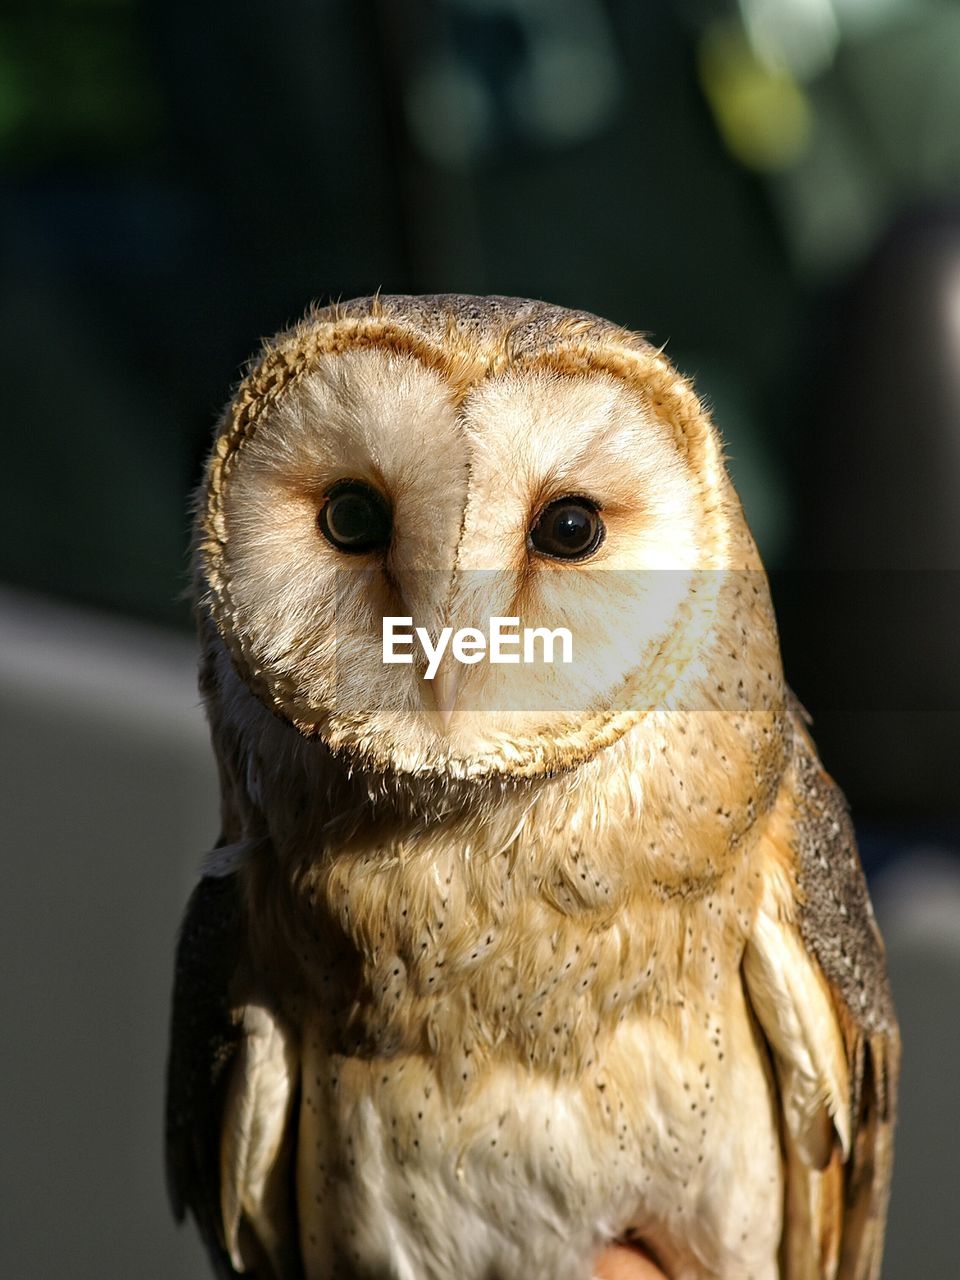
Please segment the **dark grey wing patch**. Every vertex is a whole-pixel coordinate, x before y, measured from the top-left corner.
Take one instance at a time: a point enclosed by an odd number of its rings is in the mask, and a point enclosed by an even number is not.
[[[166,1090],[166,1170],[169,1195],[176,1218],[181,1221],[188,1210],[194,1215],[218,1277],[237,1277],[222,1241],[220,1197],[220,1122],[229,1070],[240,1045],[242,1032],[231,1016],[229,994],[241,957],[241,927],[237,876],[202,879],[191,896],[182,925],[177,948]]]
[[[805,945],[818,962],[830,986],[847,1049],[849,1063],[853,1149],[845,1177],[845,1209],[840,1271],[843,1280],[871,1280],[879,1275],[893,1158],[893,1136],[900,1057],[899,1033],[887,976],[883,944],[876,924],[856,846],[852,821],[843,795],[821,765],[796,706],[794,710],[795,744],[795,847],[797,884],[800,898],[799,927]]]
[[[794,759],[797,809],[795,819],[798,888],[801,892],[800,933],[856,1025],[866,1034],[896,1032],[897,1026],[886,970],[884,950],[860,862],[852,820],[843,794],[824,769],[805,730],[797,725]]]

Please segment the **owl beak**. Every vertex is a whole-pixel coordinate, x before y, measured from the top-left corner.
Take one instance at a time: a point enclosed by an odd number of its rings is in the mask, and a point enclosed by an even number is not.
[[[460,680],[460,665],[443,660],[432,682],[432,693],[443,732],[447,734],[456,706]]]

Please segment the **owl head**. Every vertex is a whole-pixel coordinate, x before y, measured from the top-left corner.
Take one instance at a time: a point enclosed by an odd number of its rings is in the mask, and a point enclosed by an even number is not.
[[[200,608],[248,691],[295,732],[356,767],[396,774],[530,777],[570,770],[666,708],[746,711],[780,683],[776,639],[760,561],[725,470],[718,436],[691,387],[645,339],[587,314],[527,300],[452,296],[368,298],[310,312],[299,325],[266,343],[221,419],[200,505],[197,550]]]

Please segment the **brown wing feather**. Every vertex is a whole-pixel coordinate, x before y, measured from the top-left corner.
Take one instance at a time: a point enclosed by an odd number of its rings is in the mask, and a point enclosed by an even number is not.
[[[886,972],[883,943],[876,925],[859,859],[851,819],[842,793],[822,767],[797,705],[794,710],[795,753],[792,774],[792,845],[799,904],[797,922],[803,942],[825,977],[834,1003],[849,1065],[852,1149],[844,1167],[839,1277],[843,1280],[874,1280],[879,1275],[892,1166],[892,1144],[900,1050],[899,1035]]]
[[[295,1213],[293,1171],[298,1060],[296,1043],[280,1015],[266,976],[255,971],[250,956],[249,919],[244,909],[246,876],[254,859],[272,857],[265,824],[248,792],[248,756],[236,727],[221,710],[230,695],[221,687],[233,672],[210,620],[201,608],[198,617],[201,642],[200,688],[208,707],[220,776],[222,836],[218,846],[205,857],[201,879],[188,904],[178,943],[167,1081],[167,1174],[172,1205],[179,1219],[192,1212],[218,1276],[297,1280],[301,1275]]]
[[[202,879],[193,892],[183,921],[177,951],[166,1090],[166,1163],[169,1194],[176,1218],[181,1221],[188,1210],[194,1215],[217,1275],[228,1278],[237,1276],[223,1243],[219,1162],[221,1117],[232,1065],[240,1047],[243,1033],[231,1015],[228,994],[240,957],[240,917],[235,876]]]

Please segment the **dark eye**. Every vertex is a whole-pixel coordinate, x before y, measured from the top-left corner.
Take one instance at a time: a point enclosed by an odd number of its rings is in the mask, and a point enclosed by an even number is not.
[[[583,497],[563,497],[549,504],[539,515],[529,534],[529,542],[533,549],[546,556],[564,559],[581,559],[593,553],[603,540],[605,528],[594,503]]]
[[[325,538],[339,550],[350,553],[361,553],[383,548],[388,544],[391,532],[391,514],[387,502],[378,491],[360,481],[346,480],[337,483],[328,491],[325,502],[318,516],[319,527]]]

